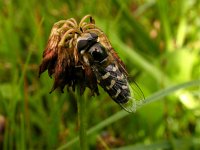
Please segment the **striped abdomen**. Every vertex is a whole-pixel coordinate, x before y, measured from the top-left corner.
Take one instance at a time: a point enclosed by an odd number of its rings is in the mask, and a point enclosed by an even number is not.
[[[129,100],[130,94],[130,92],[127,79],[125,75],[119,70],[116,64],[113,63],[109,65],[106,68],[102,69],[98,69],[99,75],[99,79],[98,77],[99,83],[104,90],[110,95],[115,102],[121,104],[125,103]]]

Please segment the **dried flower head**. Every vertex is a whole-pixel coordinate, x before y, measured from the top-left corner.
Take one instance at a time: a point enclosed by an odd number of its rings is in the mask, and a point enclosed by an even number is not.
[[[66,20],[62,20],[54,24],[45,50],[43,54],[43,59],[39,69],[39,76],[47,69],[50,77],[53,75],[54,79],[54,84],[50,92],[50,93],[59,87],[63,93],[64,86],[71,87],[74,91],[76,86],[80,86],[80,93],[82,94],[86,87],[90,88],[92,94],[99,94],[97,83],[109,94],[112,99],[126,110],[130,112],[135,111],[137,103],[127,79],[127,72],[123,63],[115,51],[112,47],[106,35],[97,27],[96,27],[94,19],[90,15],[86,15],[79,23],[73,18]],[[89,21],[87,22],[87,18]]]
[[[81,93],[83,93],[86,87],[90,88],[93,94],[99,94],[97,84],[96,78],[90,67],[84,65],[83,61],[79,59],[81,58],[78,52],[76,44],[77,44],[77,38],[83,34],[87,32],[92,32],[90,31],[101,33],[102,31],[96,27],[93,19],[90,15],[86,15],[80,22],[78,25],[77,21],[73,18],[66,20],[62,20],[58,22],[53,25],[49,39],[47,45],[43,54],[43,59],[41,64],[39,68],[39,76],[45,71],[47,70],[50,77],[54,76],[54,84],[50,92],[50,93],[59,87],[63,93],[64,86],[71,87],[75,90],[75,86],[79,84]],[[89,18],[89,22],[85,21]]]

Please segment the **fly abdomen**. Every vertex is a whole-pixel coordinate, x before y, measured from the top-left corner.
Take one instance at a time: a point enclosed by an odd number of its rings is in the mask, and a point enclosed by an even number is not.
[[[125,103],[129,100],[130,94],[129,85],[128,87],[128,82],[125,75],[122,73],[114,63],[113,63],[109,65],[104,69],[100,71],[99,69],[100,77],[100,83],[99,83],[102,87],[112,98],[115,102],[121,104]]]

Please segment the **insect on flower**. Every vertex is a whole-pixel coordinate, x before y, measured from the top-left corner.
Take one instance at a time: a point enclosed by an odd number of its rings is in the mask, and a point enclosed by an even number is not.
[[[43,54],[43,60],[40,66],[39,71],[39,75],[48,69],[49,76],[54,76],[54,84],[52,88],[51,92],[60,87],[62,92],[65,86],[70,87],[74,90],[76,86],[80,86],[80,91],[82,95],[86,87],[90,88],[92,94],[99,95],[98,84],[108,93],[113,100],[128,112],[132,112],[136,110],[137,105],[139,105],[143,102],[142,100],[144,99],[143,94],[139,87],[135,83],[134,87],[134,91],[130,85],[127,78],[128,74],[123,63],[111,45],[106,35],[95,25],[95,21],[90,15],[86,15],[78,24],[74,18],[71,18],[67,20],[62,20],[54,24],[45,50]],[[85,21],[89,18],[89,22]]]

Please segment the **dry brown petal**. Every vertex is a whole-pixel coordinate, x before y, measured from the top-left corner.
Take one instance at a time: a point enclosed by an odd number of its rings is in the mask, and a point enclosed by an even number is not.
[[[52,66],[50,67],[54,66],[53,63],[54,65],[57,58],[57,54],[53,51],[49,51],[49,53],[46,53],[44,56],[42,63],[39,68],[39,76],[45,71],[46,71],[49,66]],[[51,72],[53,71],[49,71]],[[53,73],[49,73],[51,74]]]
[[[51,34],[48,41],[45,51],[43,53],[43,58],[42,63],[39,68],[39,76],[45,71],[46,71],[50,64],[51,67],[54,66],[55,63],[57,58],[58,45],[61,38],[55,30],[57,29],[54,26],[51,32]],[[54,69],[50,68],[51,71],[49,71],[50,77],[53,73],[53,70]]]

